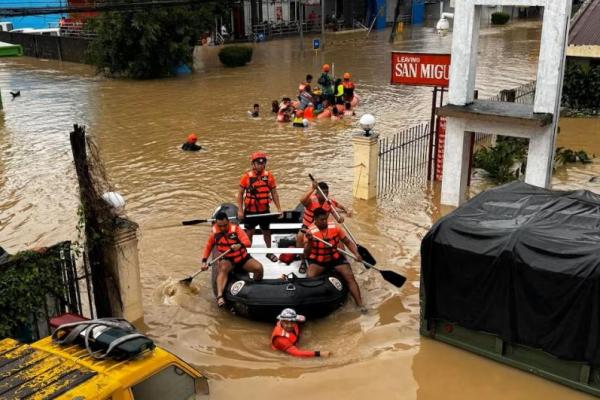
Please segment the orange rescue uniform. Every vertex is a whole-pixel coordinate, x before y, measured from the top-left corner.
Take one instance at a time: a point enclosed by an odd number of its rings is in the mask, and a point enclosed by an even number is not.
[[[309,198],[309,205],[305,206],[303,219],[303,223],[304,227],[308,227],[312,224],[314,219],[313,217],[315,209],[320,208],[328,212],[331,212],[331,204],[326,201],[324,203],[320,203],[317,195],[313,193]],[[338,203],[334,200],[330,198],[331,203],[336,207],[339,207]]]
[[[321,352],[317,351],[303,350],[297,348],[295,345],[299,338],[300,332],[298,324],[294,322],[294,332],[287,332],[281,325],[281,322],[278,321],[271,335],[271,346],[273,350],[280,350],[296,357],[319,357]]]
[[[229,260],[234,266],[249,257],[246,248],[251,246],[251,242],[243,229],[241,229],[238,225],[230,223],[226,232],[221,232],[218,228],[216,224],[212,226],[212,231],[206,243],[202,257],[203,261],[207,260],[215,244],[219,253],[223,253],[230,249],[232,245],[237,244],[243,245],[238,250],[229,252],[224,258]]]
[[[245,190],[244,197],[244,209],[246,213],[268,213],[271,200],[270,191],[276,188],[276,183],[274,177],[270,172],[265,170],[259,176],[254,169],[245,173],[240,180],[240,186]]]
[[[310,225],[308,229],[313,236],[331,244],[332,248],[315,239],[310,239],[311,243],[311,248],[308,257],[308,261],[324,266],[328,264],[334,265],[340,263],[345,260],[337,249],[341,242],[346,236],[345,232],[341,229],[333,222],[329,222],[326,229],[321,230],[314,224]]]

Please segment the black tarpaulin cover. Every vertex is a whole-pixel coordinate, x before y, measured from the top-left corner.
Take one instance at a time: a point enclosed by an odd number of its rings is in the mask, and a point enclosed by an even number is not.
[[[542,349],[560,358],[600,364],[600,196],[587,191],[552,191],[517,182],[483,192],[436,223],[422,241],[422,287],[426,300],[425,319],[441,318],[471,329],[497,334],[504,340]]]

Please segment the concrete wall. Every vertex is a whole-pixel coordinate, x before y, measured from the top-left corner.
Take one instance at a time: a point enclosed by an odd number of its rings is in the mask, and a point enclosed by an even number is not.
[[[85,52],[90,44],[88,39],[52,36],[46,36],[35,34],[0,32],[0,41],[15,44],[19,44],[23,47],[24,55],[39,58],[53,59],[72,62],[85,63]]]

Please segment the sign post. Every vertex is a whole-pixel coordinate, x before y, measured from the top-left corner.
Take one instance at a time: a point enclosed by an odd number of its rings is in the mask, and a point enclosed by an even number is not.
[[[436,129],[435,111],[437,103],[438,92],[441,92],[440,101],[440,107],[443,101],[443,92],[449,85],[449,75],[451,58],[450,54],[411,53],[397,52],[392,52],[391,63],[391,84],[398,85],[427,86],[433,86],[433,90],[428,157],[427,179],[430,181],[435,172],[432,168],[434,160],[433,146],[435,145],[434,140]]]

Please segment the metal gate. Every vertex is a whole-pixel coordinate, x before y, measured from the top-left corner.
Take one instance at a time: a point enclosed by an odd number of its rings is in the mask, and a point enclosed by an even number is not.
[[[394,187],[404,182],[425,182],[427,177],[429,158],[429,148],[431,132],[429,123],[423,123],[423,124],[401,131],[391,137],[381,138],[379,141],[378,185],[378,195],[391,190]]]

